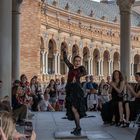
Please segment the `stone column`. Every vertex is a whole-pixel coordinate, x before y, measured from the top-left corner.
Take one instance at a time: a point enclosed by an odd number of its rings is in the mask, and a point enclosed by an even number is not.
[[[88,75],[92,74],[91,73],[91,69],[90,71],[91,67],[91,65],[90,61],[91,63],[91,58],[89,56],[88,61]]]
[[[130,68],[131,80],[132,82],[134,75],[134,62],[131,62]]]
[[[72,56],[69,56],[69,61],[72,62]]]
[[[111,66],[110,70],[111,68],[110,72],[110,75],[112,75],[113,71],[113,60],[111,60],[110,68]]]
[[[58,65],[57,63],[58,71],[59,76],[60,74],[60,54],[58,54]]]
[[[129,81],[130,77],[130,45],[131,47],[130,42],[130,33],[131,25],[131,21],[130,17],[132,4],[133,4],[135,0],[117,0],[117,3],[120,9],[120,23],[121,21],[120,26],[120,67],[121,65],[120,69],[124,77],[126,77]]]
[[[100,62],[100,75],[103,76],[104,75],[103,72],[103,59],[101,59]]]
[[[109,60],[108,62],[109,72],[109,77],[112,73],[112,60]]]
[[[12,79],[13,81],[17,79],[19,79],[20,75],[20,49],[19,40],[20,42],[19,37],[19,24],[20,10],[20,6],[22,2],[22,0],[12,0]]]
[[[11,98],[11,83],[12,85],[11,77],[11,73],[12,69],[11,66],[12,60],[11,62],[12,55],[11,57],[12,51],[12,13],[11,15],[12,7],[12,0],[0,0],[0,80],[3,82],[2,87],[1,89],[0,87],[0,97],[7,95]]]
[[[43,51],[41,52],[42,56],[42,66],[43,64],[42,69],[42,73],[45,74],[45,51]]]
[[[98,63],[98,76],[102,75],[101,74],[101,60],[99,58]]]
[[[46,62],[45,67],[45,73],[48,74],[48,52],[46,52],[45,57],[46,61],[44,62]]]
[[[57,75],[58,74],[57,67],[57,61],[58,63],[57,58],[58,54],[56,52],[54,55],[54,74]]]
[[[131,62],[131,76],[134,76],[134,62]]]
[[[132,76],[134,76],[134,63],[132,63]]]
[[[120,66],[120,61],[118,61],[119,67],[119,71],[121,69]]]
[[[90,62],[91,66],[91,75],[93,75],[93,58],[91,58],[91,64]]]
[[[111,61],[109,59],[108,64],[108,72],[109,76],[110,74],[111,69],[110,71],[111,66],[110,68]]]

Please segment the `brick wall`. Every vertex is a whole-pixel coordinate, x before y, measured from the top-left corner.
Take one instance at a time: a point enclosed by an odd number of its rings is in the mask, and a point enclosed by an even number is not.
[[[37,75],[40,74],[40,35],[40,11],[39,4],[37,0],[24,0],[22,3],[21,7],[20,22],[20,74],[21,74],[25,73],[29,80],[33,75]]]

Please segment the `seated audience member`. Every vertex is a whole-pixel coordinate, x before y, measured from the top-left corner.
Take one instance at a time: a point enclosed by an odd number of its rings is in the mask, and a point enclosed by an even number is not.
[[[37,108],[38,104],[42,97],[40,96],[42,96],[42,92],[41,85],[38,81],[38,77],[36,76],[35,76],[31,79],[30,84],[31,93],[33,98],[33,103],[31,107],[32,109],[32,111],[37,111]]]
[[[29,82],[28,81],[27,76],[24,74],[23,73],[20,77],[20,82],[19,86],[20,86],[22,92],[20,92],[18,97],[20,98],[18,100],[23,104],[28,105],[26,104],[30,105],[30,102],[32,104],[31,100],[32,102],[32,96]]]
[[[12,91],[12,102],[13,112],[13,116],[14,116],[16,121],[20,124],[24,124],[23,123],[26,117],[27,111],[27,106],[23,104],[19,101],[19,95],[21,95],[22,90],[20,86],[13,86]],[[16,82],[18,82],[17,80]]]
[[[65,86],[66,86],[65,79],[63,76],[61,79],[61,83],[62,84],[58,85],[57,89],[58,95],[59,107],[60,111],[63,111],[64,109],[64,104],[66,95]]]
[[[49,102],[49,96],[47,92],[45,92],[44,95],[44,99],[41,101],[40,102],[38,105],[38,111],[56,111],[54,109]]]
[[[27,140],[26,137],[27,135],[22,134],[16,131],[15,121],[13,119],[12,114],[6,111],[2,111],[4,112],[0,112],[1,125],[0,128],[0,140],[21,140],[19,139],[24,138],[26,140]],[[36,135],[34,131],[33,131],[31,136],[31,140],[36,140]]]
[[[57,97],[56,87],[55,82],[53,79],[51,79],[49,84],[46,89],[49,95],[50,96],[49,101],[52,107],[55,108],[56,107]]]
[[[133,87],[128,84],[129,83],[126,83],[127,87],[131,92],[130,93],[135,97],[134,106],[134,112],[132,113],[136,114],[133,116],[137,117],[135,116],[140,113],[140,72],[137,72],[135,75],[135,79],[137,82],[138,83],[134,86],[134,90]]]
[[[108,102],[109,102],[110,98],[109,97],[109,88],[107,84],[106,84],[102,86],[104,87],[103,88],[101,94],[101,100],[102,104],[104,104]]]
[[[6,96],[0,100],[0,111],[6,111],[11,112],[11,109],[9,96]],[[2,88],[2,81],[0,81],[0,88]]]
[[[88,74],[85,78],[85,80],[82,84],[82,87],[84,91],[84,96],[85,106],[86,110],[88,110],[87,99],[88,93],[89,91],[87,89],[87,84],[89,81],[89,77]]]
[[[11,107],[5,103],[1,102],[0,103],[0,111],[3,111],[12,112],[11,109]]]
[[[10,101],[8,96],[5,96],[2,100],[1,98],[0,105],[0,111],[3,111],[12,112],[10,104]]]
[[[89,81],[86,86],[88,94],[87,99],[87,101],[88,109],[92,111],[96,111],[98,107],[98,94],[97,96],[98,90],[98,85],[95,81],[94,83],[94,77],[92,75],[88,78],[90,79],[90,83]]]
[[[108,84],[104,84],[103,87],[100,98],[101,102],[101,107],[100,105],[101,111],[101,115],[105,125],[106,124],[107,124],[111,122],[110,108],[110,104],[109,100],[110,102],[109,93],[109,88]]]
[[[12,137],[14,133],[15,129],[15,124],[12,117],[11,113],[10,113],[6,111],[2,111],[4,112],[0,112],[1,125],[0,129],[1,135],[0,140],[7,140],[12,139]]]

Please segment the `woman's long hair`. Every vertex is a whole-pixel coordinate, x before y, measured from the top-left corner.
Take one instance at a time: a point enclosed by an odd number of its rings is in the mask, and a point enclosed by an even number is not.
[[[55,89],[55,80],[53,79],[51,79],[48,86],[50,88],[53,81],[54,83],[54,85],[53,85]]]
[[[124,79],[122,73],[118,70],[114,70],[116,71],[113,71],[112,77],[112,81],[115,82],[116,82],[115,79],[115,72],[118,72],[119,74],[119,82],[118,86],[120,86],[120,84]]]
[[[0,111],[1,126],[2,125],[1,127],[4,133],[7,138],[8,139],[12,137],[15,130],[15,121],[13,119],[12,114],[6,111],[2,111],[1,113]]]

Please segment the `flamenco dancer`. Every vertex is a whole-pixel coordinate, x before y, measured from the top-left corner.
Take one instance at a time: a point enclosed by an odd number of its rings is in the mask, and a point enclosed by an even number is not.
[[[84,91],[82,89],[80,81],[80,77],[86,75],[86,71],[84,66],[81,66],[81,57],[77,55],[78,56],[75,56],[73,60],[73,64],[71,64],[67,58],[66,50],[64,48],[63,51],[63,57],[64,61],[68,67],[69,69],[67,82],[66,87],[66,103],[65,105],[66,109],[66,113],[68,120],[74,120],[75,122],[76,128],[70,133],[77,136],[81,134],[80,118],[86,116],[86,110],[84,100]]]

